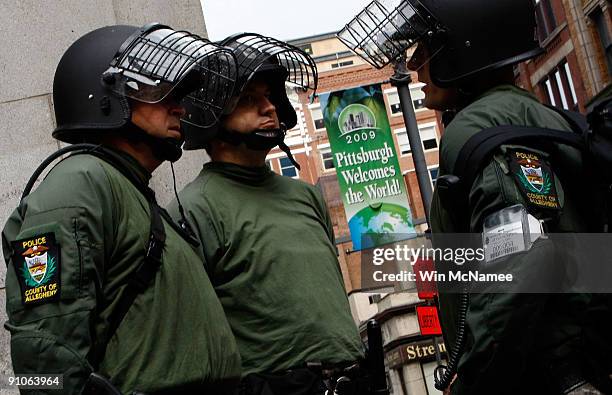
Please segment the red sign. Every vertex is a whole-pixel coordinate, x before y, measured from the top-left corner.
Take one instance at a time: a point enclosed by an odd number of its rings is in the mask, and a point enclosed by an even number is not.
[[[418,258],[413,266],[413,271],[415,275],[416,286],[419,298],[423,300],[432,299],[437,295],[437,289],[433,274],[435,271],[434,261],[431,259],[426,259]]]
[[[416,308],[420,329],[422,335],[441,335],[442,333],[440,322],[438,316],[437,308],[434,306],[421,306]]]

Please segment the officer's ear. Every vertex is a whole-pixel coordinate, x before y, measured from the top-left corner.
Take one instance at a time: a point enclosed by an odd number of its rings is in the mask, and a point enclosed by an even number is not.
[[[220,140],[218,138],[214,138],[206,143],[204,147],[203,147],[210,158],[213,159],[215,155],[216,155],[221,151],[223,150],[224,145],[230,145],[230,144]]]

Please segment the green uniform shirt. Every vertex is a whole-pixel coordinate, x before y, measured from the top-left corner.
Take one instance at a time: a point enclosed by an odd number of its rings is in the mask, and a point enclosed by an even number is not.
[[[150,219],[148,202],[132,183],[110,164],[94,156],[81,154],[61,161],[27,199],[22,215],[16,210],[9,219],[2,234],[4,254],[8,267],[6,282],[8,321],[5,326],[11,331],[11,354],[15,373],[62,373],[64,377],[64,393],[79,393],[92,368],[95,356],[103,348],[109,317],[126,285],[128,278],[143,261],[149,235]],[[110,341],[99,370],[124,392],[135,390],[146,392],[172,388],[181,385],[216,381],[240,376],[240,364],[235,341],[210,282],[193,248],[165,221],[166,241],[163,252],[163,263],[152,284],[137,297]],[[53,297],[30,304],[23,299],[24,261],[13,249],[15,240],[36,240],[42,235],[56,240],[47,247],[58,247],[60,252],[47,258],[47,271],[53,265],[59,276],[59,290]],[[124,166],[131,168],[147,183],[150,176],[132,157],[122,154]]]
[[[201,174],[178,195],[190,221],[202,243],[200,252],[236,338],[243,363],[243,375],[255,372],[274,372],[300,366],[309,361],[334,362],[354,361],[362,355],[360,337],[352,319],[338,263],[330,218],[323,199],[317,189],[305,183],[277,175],[267,168],[249,168],[217,162],[205,164]],[[178,211],[174,203],[169,212],[178,219]]]
[[[538,385],[553,385],[566,366],[574,357],[580,331],[576,314],[586,302],[584,295],[532,295],[505,293],[495,294],[471,294],[467,318],[465,350],[459,364],[458,379],[453,387],[453,394],[505,393],[532,377]],[[559,114],[539,103],[531,94],[514,86],[504,85],[491,90],[458,113],[446,129],[440,144],[440,175],[451,174],[460,151],[469,138],[486,128],[503,125],[530,126],[570,131],[569,125]],[[505,207],[520,203],[529,208],[514,179],[499,162],[499,156],[485,166],[470,188],[469,206],[470,232],[481,233],[484,217]],[[526,254],[507,258],[508,271],[516,276],[530,276],[555,253],[550,243],[539,242]],[[556,232],[571,231],[578,232],[585,229],[579,213],[579,205],[584,204],[573,195],[569,198],[559,178],[555,177],[556,189],[563,211],[557,223]],[[442,294],[439,299],[441,316],[447,348],[451,350],[456,340],[459,303],[459,295]],[[435,241],[435,233],[457,233],[450,214],[445,208],[436,187],[431,207],[431,223]],[[581,164],[580,152],[562,145],[559,149],[563,153],[565,174],[571,178],[573,173],[580,174]]]

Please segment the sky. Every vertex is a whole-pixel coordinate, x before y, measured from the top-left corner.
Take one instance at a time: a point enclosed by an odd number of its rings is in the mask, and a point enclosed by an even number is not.
[[[366,6],[371,0],[226,0],[201,0],[209,39],[213,41],[221,40],[229,35],[239,32],[255,32],[282,40],[288,40],[325,33],[338,31]]]

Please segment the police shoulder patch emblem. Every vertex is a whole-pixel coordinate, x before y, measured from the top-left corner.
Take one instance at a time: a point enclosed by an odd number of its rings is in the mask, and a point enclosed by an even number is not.
[[[507,154],[509,159],[510,169],[515,181],[528,203],[539,208],[557,210],[561,209],[559,202],[554,180],[554,176],[550,168],[540,155],[530,151],[518,149],[508,149]]]
[[[22,300],[25,305],[44,303],[58,299],[60,294],[60,249],[56,241],[53,233],[46,233],[29,238],[13,242],[13,261],[20,284],[22,293]]]

